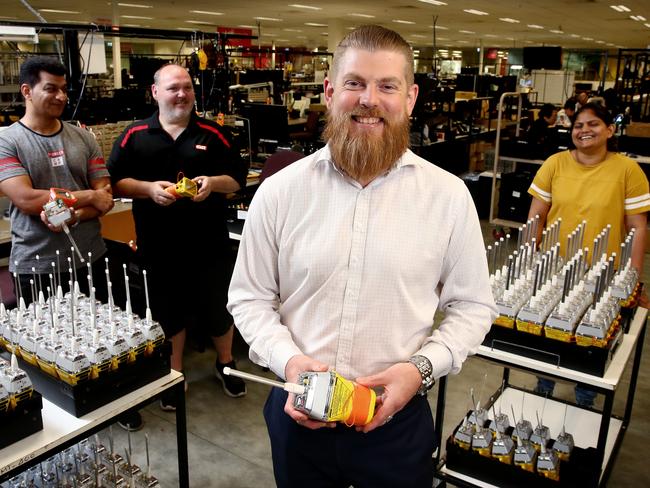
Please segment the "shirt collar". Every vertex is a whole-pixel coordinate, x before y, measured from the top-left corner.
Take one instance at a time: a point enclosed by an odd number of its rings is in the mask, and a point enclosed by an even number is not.
[[[333,168],[337,171],[339,171],[333,161],[329,144],[327,144],[315,154],[314,166],[321,164],[331,164]],[[415,159],[406,157],[410,152],[410,149],[407,149],[403,155],[399,159],[393,168],[388,172],[386,176],[403,167],[415,165]]]
[[[150,129],[164,130],[163,129],[160,123],[159,116],[159,110],[156,110],[148,119],[144,119]],[[191,119],[187,127],[194,126],[196,121],[199,117],[194,110],[191,111]]]

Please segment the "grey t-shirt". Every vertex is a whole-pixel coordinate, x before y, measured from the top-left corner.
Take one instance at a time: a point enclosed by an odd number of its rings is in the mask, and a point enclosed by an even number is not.
[[[34,189],[63,188],[72,191],[90,189],[92,179],[109,176],[100,148],[92,135],[87,131],[64,122],[60,131],[50,136],[41,135],[17,122],[0,133],[0,181],[22,175],[30,176]],[[53,233],[41,220],[39,215],[28,215],[22,212],[12,203],[10,208],[12,239],[12,246],[9,270],[21,273],[31,273],[34,266],[38,274],[51,272],[51,262],[56,262],[56,250],[60,251],[62,271],[67,271],[67,258],[70,254],[71,245],[65,233]],[[90,219],[70,229],[75,240],[84,257],[92,251],[94,261],[107,251],[100,233],[100,223],[98,219]],[[80,266],[79,259],[75,257],[76,265]],[[36,262],[36,255],[40,256],[40,262]]]

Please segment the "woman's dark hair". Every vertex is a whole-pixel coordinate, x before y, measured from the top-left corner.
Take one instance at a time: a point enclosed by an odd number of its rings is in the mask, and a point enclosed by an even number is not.
[[[596,117],[600,119],[608,126],[613,125],[613,117],[607,108],[599,103],[587,103],[581,106],[579,110],[577,110],[573,120],[576,121],[578,117],[582,112],[589,111],[593,113]],[[616,136],[613,136],[607,140],[607,150],[613,152],[617,151],[618,148]]]
[[[577,117],[581,113],[588,110],[592,112],[608,126],[613,124],[613,118],[611,114],[607,108],[601,104],[597,103],[590,102],[581,106],[579,110],[578,109],[575,115]]]
[[[40,73],[43,71],[52,75],[61,76],[66,76],[66,67],[54,58],[48,57],[36,56],[28,59],[22,63],[19,73],[19,85],[26,84],[32,89],[40,80]]]

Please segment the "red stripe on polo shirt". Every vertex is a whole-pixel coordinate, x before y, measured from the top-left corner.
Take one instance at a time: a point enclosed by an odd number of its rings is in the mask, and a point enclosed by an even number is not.
[[[214,127],[209,125],[198,122],[196,123],[199,127],[214,133],[217,135],[226,146],[226,147],[230,148],[230,144],[227,139],[223,136],[223,134]]]
[[[97,158],[89,160],[89,165],[105,165],[105,161],[104,158],[100,158]]]
[[[8,157],[6,158],[0,159],[0,165],[4,165],[17,164],[21,165],[22,164],[18,158],[14,157]]]
[[[132,134],[138,131],[144,130],[148,128],[148,125],[144,124],[145,125],[134,126],[130,128],[127,132],[120,145],[120,147],[124,148],[128,142],[128,140]]]

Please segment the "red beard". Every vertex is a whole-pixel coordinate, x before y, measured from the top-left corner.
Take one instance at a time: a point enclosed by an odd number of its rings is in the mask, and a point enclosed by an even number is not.
[[[329,115],[323,136],[329,144],[333,161],[337,168],[356,181],[367,183],[392,169],[398,160],[408,148],[409,140],[409,120],[405,110],[402,117],[389,118],[378,109],[356,109],[351,112]],[[353,116],[368,117],[377,117],[383,120],[384,128],[380,135],[358,130],[354,127]]]

